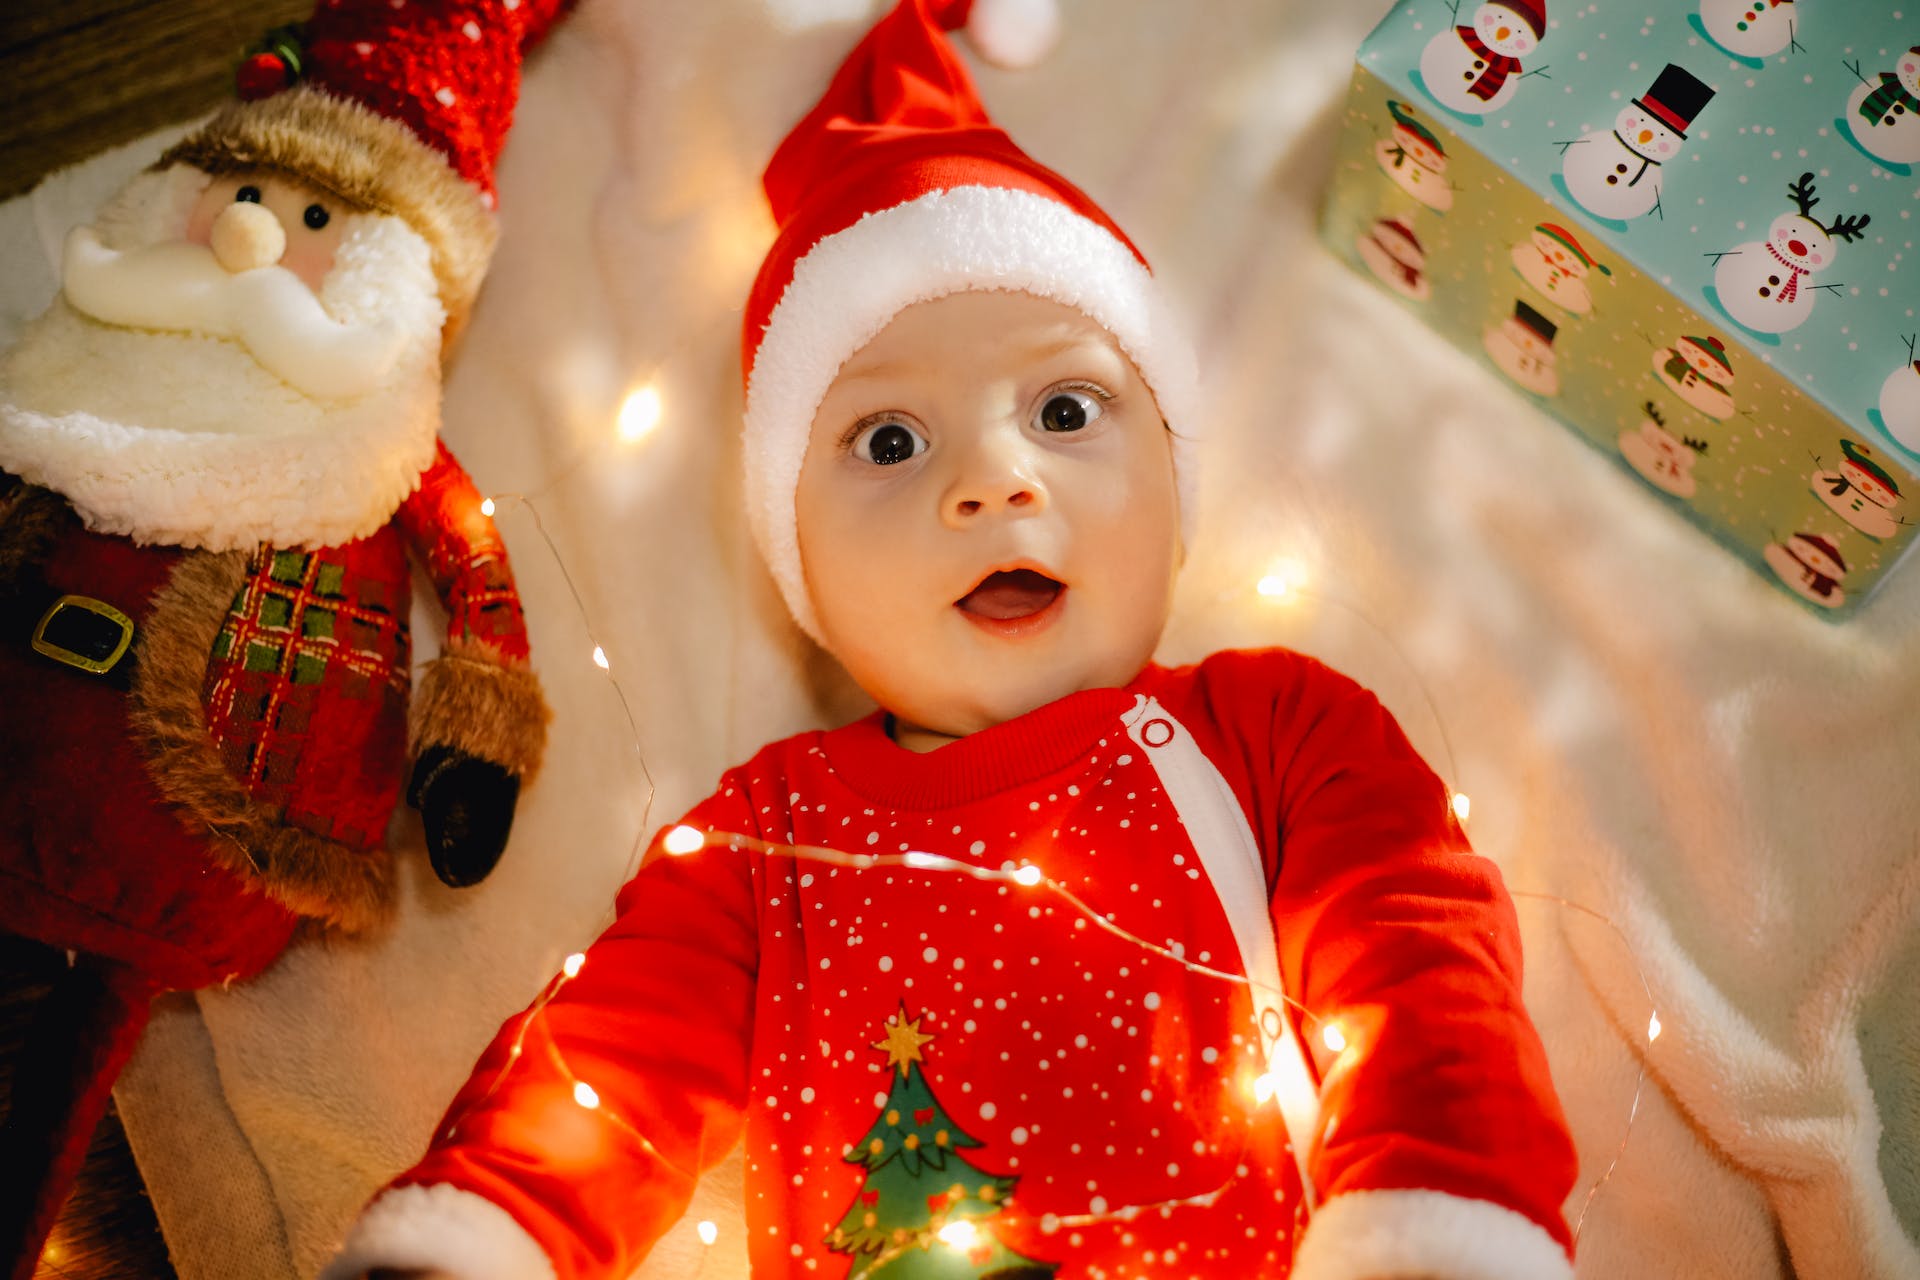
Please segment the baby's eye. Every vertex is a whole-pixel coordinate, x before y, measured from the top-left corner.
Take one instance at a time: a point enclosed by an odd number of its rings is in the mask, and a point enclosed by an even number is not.
[[[331,216],[328,210],[322,205],[318,203],[314,203],[307,206],[304,211],[303,218],[305,224],[309,229],[318,230],[322,229],[328,225]]]
[[[1104,411],[1098,399],[1083,391],[1063,390],[1052,393],[1041,406],[1035,422],[1044,431],[1060,433],[1079,431],[1098,419]]]
[[[257,185],[247,184],[239,187],[234,198],[236,203],[260,203],[262,199],[261,189]]]
[[[900,422],[888,420],[877,423],[860,431],[851,445],[855,455],[865,461],[884,466],[906,461],[924,451],[929,446],[924,438]]]

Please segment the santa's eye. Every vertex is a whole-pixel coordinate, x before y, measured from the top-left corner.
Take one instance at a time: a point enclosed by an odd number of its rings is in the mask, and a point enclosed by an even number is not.
[[[329,224],[331,216],[328,210],[318,202],[307,206],[302,217],[307,228],[318,231],[324,228]]]
[[[262,199],[261,189],[255,185],[247,184],[239,187],[235,194],[235,202],[253,203],[258,204]]]
[[[1061,389],[1048,394],[1036,415],[1035,423],[1040,429],[1052,433],[1067,433],[1080,431],[1099,419],[1104,412],[1100,399],[1089,389]]]
[[[852,442],[851,448],[856,457],[873,464],[885,466],[904,462],[925,451],[929,444],[925,439],[905,424],[893,419],[886,419],[859,428]]]

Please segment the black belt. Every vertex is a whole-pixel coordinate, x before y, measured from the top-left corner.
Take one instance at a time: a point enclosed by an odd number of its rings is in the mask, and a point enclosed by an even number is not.
[[[29,581],[7,602],[6,611],[13,616],[7,629],[42,659],[123,690],[128,689],[135,660],[133,644],[137,626],[128,615],[107,602],[79,594],[62,593],[40,581]]]

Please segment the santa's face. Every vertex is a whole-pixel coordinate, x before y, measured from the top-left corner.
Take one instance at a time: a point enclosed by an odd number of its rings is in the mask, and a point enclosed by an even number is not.
[[[317,295],[331,269],[353,212],[331,195],[274,173],[215,176],[198,198],[190,212],[184,238],[190,243],[208,247],[230,273],[275,264],[289,271]],[[279,228],[277,235],[267,226],[268,216]]]
[[[1408,160],[1421,167],[1437,172],[1444,168],[1446,162],[1444,157],[1433,147],[1411,130],[1402,125],[1396,125],[1394,131],[1395,142],[1406,152]]]
[[[1491,3],[1481,5],[1474,15],[1474,25],[1479,38],[1495,52],[1518,58],[1532,51],[1537,45],[1531,26],[1507,5]]]
[[[1170,435],[1151,392],[1110,334],[1079,311],[1017,292],[958,293],[906,308],[843,366],[816,413],[795,496],[797,534],[806,584],[826,646],[867,693],[895,716],[899,742],[920,749],[1006,721],[1078,690],[1123,686],[1147,663],[1168,617],[1181,547]]]
[[[1589,276],[1589,268],[1563,242],[1544,232],[1535,232],[1530,239],[1549,267],[1575,280],[1580,280]]]
[[[1678,153],[1683,141],[1680,136],[1645,108],[1636,103],[1625,107],[1616,118],[1615,131],[1633,152],[1656,162],[1664,163]]]
[[[1817,272],[1831,262],[1834,252],[1833,241],[1823,228],[1811,218],[1796,213],[1784,215],[1774,220],[1769,229],[1769,241],[1774,251],[1790,264],[1807,272]]]
[[[1891,508],[1898,500],[1898,496],[1883,483],[1851,460],[1841,462],[1840,471],[1849,483],[1866,499],[1883,508]]]

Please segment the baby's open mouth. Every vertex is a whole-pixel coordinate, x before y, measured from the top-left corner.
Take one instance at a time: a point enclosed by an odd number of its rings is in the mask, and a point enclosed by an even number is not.
[[[1023,619],[1043,612],[1049,608],[1065,589],[1064,584],[1040,572],[1028,568],[992,572],[955,604],[961,610],[977,617],[999,621]]]

